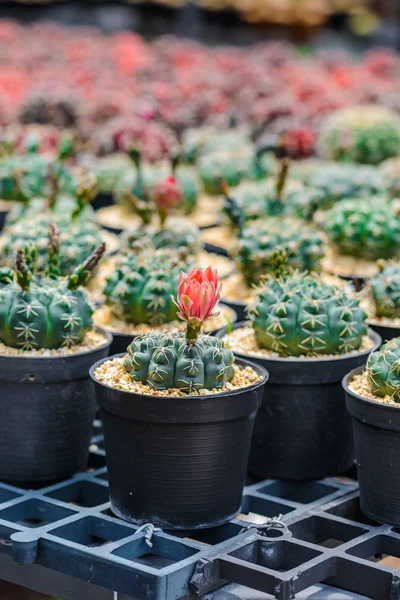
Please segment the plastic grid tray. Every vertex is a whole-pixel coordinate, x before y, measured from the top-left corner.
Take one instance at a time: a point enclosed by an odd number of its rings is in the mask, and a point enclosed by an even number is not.
[[[245,487],[241,517],[219,527],[203,531],[171,533],[157,530],[148,540],[148,530],[142,530],[115,517],[110,510],[103,438],[97,423],[96,434],[92,441],[88,471],[69,480],[36,490],[27,490],[0,483],[0,554],[7,555],[20,565],[38,565],[52,571],[85,581],[142,600],[172,600],[192,593],[203,594],[202,586],[196,586],[193,576],[199,581],[199,565],[215,563],[228,570],[229,560],[235,560],[235,553],[253,543],[255,523],[259,523],[281,514],[284,521],[292,522],[328,503],[344,497],[356,487],[356,483],[349,481],[329,480],[299,484],[268,480]],[[223,582],[219,576],[207,590],[220,586]],[[250,562],[247,567],[250,575],[259,568]],[[283,542],[287,544],[289,534],[285,534]],[[224,572],[232,582],[237,580]],[[265,583],[253,586],[259,590]]]

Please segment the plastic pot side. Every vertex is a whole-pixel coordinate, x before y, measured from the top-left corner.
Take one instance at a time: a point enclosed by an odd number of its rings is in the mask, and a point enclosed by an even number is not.
[[[309,480],[338,475],[350,469],[354,461],[354,449],[351,420],[346,409],[341,381],[343,377],[349,370],[365,363],[371,351],[379,347],[381,343],[380,337],[373,331],[368,331],[376,344],[370,350],[344,357],[328,357],[312,359],[280,358],[269,359],[236,353],[236,356],[250,360],[264,367],[269,372],[269,379],[265,389],[264,399],[256,418],[249,461],[249,472],[263,478],[273,478],[295,480]],[[237,323],[232,329],[242,327],[246,323]],[[217,337],[223,337],[226,332],[220,332]]]
[[[114,513],[123,519],[139,525],[150,522],[165,529],[191,530],[217,526],[235,517],[240,509],[254,419],[263,397],[263,388],[268,376],[264,369],[253,365],[263,379],[249,387],[227,393],[202,396],[168,397],[136,394],[111,388],[96,380],[94,373],[103,360],[92,366],[90,373],[95,382],[97,399],[102,411],[109,480],[111,506]],[[238,365],[248,365],[248,361],[239,361]]]
[[[393,526],[400,527],[400,405],[396,406],[385,405],[364,398],[349,389],[349,384],[354,376],[362,372],[365,367],[361,367],[352,371],[343,378],[343,386],[345,394],[347,408],[352,418],[354,434],[355,450],[360,492],[360,508],[370,518],[378,522]]]
[[[107,356],[112,338],[107,334],[107,343],[93,350],[66,356],[50,356],[30,357],[0,355],[0,381],[1,385],[0,406],[0,479],[23,485],[51,482],[68,477],[86,468],[93,421],[96,409],[93,384],[88,374],[89,369],[94,361]]]
[[[400,337],[400,328],[397,327],[383,326],[372,323],[368,326],[374,331],[382,338],[382,342],[384,343],[394,338]]]

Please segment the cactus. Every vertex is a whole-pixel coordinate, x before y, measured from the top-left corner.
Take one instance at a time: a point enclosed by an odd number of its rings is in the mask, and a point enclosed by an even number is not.
[[[50,223],[55,222],[60,229],[61,244],[60,265],[62,275],[70,273],[87,255],[100,245],[102,238],[100,227],[92,221],[93,209],[87,204],[94,193],[94,180],[90,177],[81,181],[76,190],[76,195],[75,199],[68,197],[60,199],[49,209],[41,199],[35,200],[24,206],[19,206],[12,210],[6,222],[6,226],[2,236],[4,242],[3,251],[5,262],[11,264],[15,247],[20,246],[25,247],[31,243],[37,248],[38,256],[38,271],[44,271],[47,257],[48,242],[47,238]]]
[[[369,283],[370,294],[373,300],[375,308],[375,315],[378,317],[385,317],[391,319],[400,317],[400,269],[397,263],[378,261],[379,273],[372,278]]]
[[[198,162],[199,174],[205,190],[209,195],[217,195],[223,193],[223,182],[225,182],[231,187],[237,186],[242,180],[246,179],[259,180],[266,176],[273,174],[274,166],[274,162],[270,156],[254,149],[251,145],[248,144],[234,149],[230,151],[221,151],[210,153],[200,157]]]
[[[367,377],[372,391],[376,396],[381,397],[390,396],[396,402],[400,402],[400,338],[395,338],[382,345],[380,349],[370,354],[367,364]]]
[[[367,314],[360,308],[358,299],[346,289],[323,283],[316,274],[308,275],[295,270],[279,278],[269,277],[258,290],[257,297],[250,314],[258,346],[278,353],[283,356],[293,356],[327,354],[332,355],[346,353],[357,349],[361,346],[362,338],[367,332],[365,321]]]
[[[59,245],[56,227],[50,232],[49,247],[49,262],[48,277],[38,278],[27,260],[27,252],[21,248],[17,249],[14,267],[14,274],[9,274],[9,283],[4,283],[0,288],[0,340],[6,345],[24,351],[35,350],[43,348],[51,349],[75,345],[82,342],[86,334],[92,327],[92,309],[85,292],[80,286],[86,283],[104,252],[105,246],[101,246],[81,265],[68,277],[59,277],[56,268]]]
[[[339,254],[353,256],[368,260],[389,259],[400,255],[400,216],[397,209],[387,198],[378,196],[373,198],[361,201],[357,200],[345,200],[339,203],[328,212],[324,226],[325,231],[333,247]]]
[[[367,105],[342,109],[329,116],[322,129],[320,140],[321,151],[328,159],[333,160],[376,165],[389,158],[400,154],[400,118],[392,111],[384,107]]]
[[[104,291],[106,302],[111,308],[112,313],[118,318],[128,323],[139,324],[144,323],[155,326],[170,322],[176,319],[177,309],[171,297],[177,287],[182,266],[189,266],[177,252],[168,250],[146,250],[137,253],[130,252],[121,258],[116,264],[113,272],[107,281]]]
[[[324,254],[324,241],[322,235],[303,222],[292,219],[271,219],[264,221],[259,221],[255,224],[246,226],[243,230],[239,238],[236,250],[236,260],[237,266],[248,286],[258,284],[262,277],[271,271],[271,253],[277,248],[283,249],[287,254],[290,267],[311,270],[317,269]]]
[[[196,256],[203,248],[203,244],[200,231],[194,224],[182,218],[168,219],[166,226],[162,229],[158,229],[152,226],[147,226],[126,232],[122,237],[122,247],[129,249],[138,242],[149,248],[159,249],[164,248],[171,248],[173,249],[186,248],[189,255]]]
[[[384,194],[386,189],[384,179],[380,172],[376,167],[370,166],[343,164],[327,163],[321,165],[319,169],[308,179],[307,185],[321,193],[321,197],[320,208],[329,209],[338,201],[351,198],[361,198]]]
[[[140,381],[156,389],[164,389],[177,388],[189,394],[196,390],[206,389],[210,390],[222,388],[233,376],[233,364],[234,358],[232,352],[225,347],[223,342],[212,336],[201,335],[195,344],[186,344],[185,333],[164,334],[152,332],[138,337],[128,346],[128,356],[124,362],[125,368],[135,381]]]
[[[189,394],[202,389],[212,390],[222,388],[234,375],[234,357],[232,352],[224,346],[224,342],[211,336],[201,334],[201,328],[205,321],[214,316],[213,310],[220,298],[221,286],[218,281],[217,273],[209,267],[203,272],[195,269],[186,277],[182,272],[179,280],[176,306],[179,310],[178,317],[187,322],[186,333],[174,333],[170,334],[153,332],[136,338],[128,348],[128,354],[124,362],[125,368],[135,381],[139,381],[159,390],[177,388]]]

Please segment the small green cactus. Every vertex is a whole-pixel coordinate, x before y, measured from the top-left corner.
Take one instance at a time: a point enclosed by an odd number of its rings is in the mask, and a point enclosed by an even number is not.
[[[375,308],[375,314],[377,317],[396,318],[400,318],[400,268],[398,263],[392,262],[377,261],[380,272],[369,281],[369,287]]]
[[[202,389],[218,389],[224,386],[232,377],[234,373],[233,366],[234,359],[233,354],[230,350],[224,347],[224,343],[213,336],[201,335],[195,343],[187,343],[184,333],[167,334],[152,332],[134,339],[128,348],[128,355],[124,362],[125,369],[129,372],[135,381],[140,381],[156,389],[167,389],[174,388],[179,389],[189,394]]]
[[[145,250],[138,252],[130,252],[122,257],[116,264],[113,272],[107,281],[104,291],[106,303],[116,317],[128,323],[139,324],[144,323],[155,326],[170,322],[177,318],[177,307],[171,298],[177,287],[181,270],[190,266],[186,259],[176,251],[166,250]]]
[[[384,179],[377,167],[369,166],[346,164],[324,163],[309,179],[307,185],[320,192],[321,196],[320,208],[325,209],[329,209],[338,201],[351,198],[364,198],[384,194],[386,189]]]
[[[324,225],[325,232],[332,246],[339,254],[353,256],[373,261],[380,259],[389,259],[400,255],[400,216],[396,207],[388,198],[378,196],[363,201],[355,200],[345,200],[339,203],[328,212]]]
[[[236,263],[248,286],[257,285],[265,274],[271,271],[271,254],[279,247],[286,252],[289,265],[294,268],[314,270],[319,268],[319,264],[324,255],[324,240],[322,235],[303,222],[292,219],[274,219],[270,218],[245,227],[242,231],[236,247]]]
[[[201,238],[200,230],[188,220],[181,218],[170,218],[163,229],[158,229],[152,226],[142,227],[131,231],[127,231],[122,237],[122,247],[129,249],[138,242],[149,248],[160,249],[164,248],[181,249],[187,249],[188,254],[195,257],[202,250],[204,245]]]
[[[59,245],[56,227],[50,232],[49,247],[49,265],[48,276],[41,278],[37,277],[31,267],[32,260],[26,261],[29,253],[20,248],[16,252],[14,274],[10,273],[8,283],[4,282],[5,273],[2,274],[2,285],[0,289],[0,340],[6,345],[24,351],[35,350],[43,348],[51,349],[75,345],[82,342],[86,334],[92,327],[92,309],[85,292],[80,286],[86,283],[104,252],[105,246],[101,246],[81,265],[68,277],[59,277],[57,273],[57,255],[59,251]]]
[[[396,198],[400,198],[400,158],[396,157],[383,162],[380,166],[380,172],[384,180],[387,191],[390,196]]]
[[[218,195],[223,193],[223,182],[225,182],[231,187],[236,187],[243,179],[258,180],[274,173],[274,161],[269,155],[255,149],[249,144],[227,151],[221,151],[205,154],[199,158],[198,163],[199,173],[205,192],[211,195]]]
[[[372,391],[376,396],[381,397],[390,396],[396,402],[400,402],[400,338],[395,338],[382,345],[380,349],[370,354],[367,364],[367,377]]]
[[[358,299],[346,289],[323,283],[316,274],[306,275],[298,270],[277,278],[270,278],[259,288],[254,306],[250,312],[252,324],[259,347],[276,352],[282,356],[295,356],[324,354],[335,355],[357,350],[361,345],[363,336],[368,332],[365,321],[367,314],[360,308]]]
[[[91,176],[81,180],[75,187],[75,198],[68,196],[59,198],[51,207],[46,206],[46,201],[38,199],[32,201],[27,205],[15,207],[11,212],[6,221],[6,225],[2,235],[3,244],[3,254],[6,263],[11,264],[15,247],[25,247],[32,244],[36,247],[38,254],[38,270],[43,271],[47,262],[48,232],[50,223],[56,223],[60,230],[61,245],[60,264],[62,274],[69,273],[82,262],[87,254],[95,250],[100,244],[102,240],[101,228],[93,221],[93,209],[88,205],[96,190],[95,181]]]
[[[329,160],[360,163],[376,165],[389,158],[400,155],[400,119],[395,113],[384,107],[372,105],[366,105],[342,109],[329,116],[322,129],[320,140],[321,153]]]

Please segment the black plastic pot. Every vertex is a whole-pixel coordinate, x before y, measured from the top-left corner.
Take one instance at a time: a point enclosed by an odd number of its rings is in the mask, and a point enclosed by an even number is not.
[[[269,477],[293,480],[306,480],[317,479],[340,474],[351,468],[354,460],[353,440],[351,420],[346,410],[341,380],[350,369],[365,363],[371,351],[381,345],[381,338],[371,330],[370,334],[376,345],[370,350],[346,356],[310,359],[280,358],[269,359],[253,356],[235,355],[251,360],[269,371],[269,382],[265,389],[265,397],[256,419],[249,461],[249,472],[263,478]],[[242,327],[246,323],[238,323],[232,329]],[[220,332],[217,337],[223,337],[224,332]]]
[[[206,242],[204,248],[208,253],[213,253],[224,256],[229,256],[229,254],[228,250],[222,247],[213,244],[207,243]]]
[[[394,338],[400,337],[400,328],[396,327],[382,326],[371,323],[369,327],[377,333],[382,339],[383,343],[390,340]]]
[[[113,194],[110,192],[99,192],[91,203],[92,207],[96,210],[114,205],[114,203],[115,203]]]
[[[253,365],[255,370],[264,377],[261,381],[249,387],[218,395],[173,397],[141,395],[108,387],[95,379],[94,372],[103,361],[98,361],[89,372],[96,383],[96,396],[102,411],[112,511],[119,517],[136,524],[152,523],[165,529],[191,530],[217,526],[235,517],[240,509],[254,419],[263,397],[263,389],[268,376],[263,368]],[[248,365],[248,361],[238,361],[238,365]]]
[[[9,210],[0,210],[0,231],[2,231],[4,227],[7,216],[9,212]]]
[[[247,304],[241,301],[235,301],[229,300],[225,298],[222,298],[222,303],[228,306],[233,310],[234,310],[237,316],[237,321],[243,321],[247,319]]]
[[[375,521],[400,528],[400,406],[386,405],[366,399],[350,390],[348,386],[354,376],[362,372],[363,367],[354,370],[344,377],[343,382],[347,408],[352,417],[354,434],[355,450],[360,492],[360,508],[369,517]]]
[[[108,330],[109,333],[112,334],[113,338],[110,349],[110,355],[125,353],[128,346],[132,341],[132,340],[142,334],[130,334],[112,331]],[[211,335],[215,335],[224,328],[220,328],[205,332]],[[232,324],[237,322],[238,319],[235,311],[232,317]]]
[[[96,406],[93,385],[88,373],[93,362],[107,356],[112,338],[107,334],[107,342],[102,346],[90,351],[64,356],[46,356],[32,357],[17,355],[0,355],[0,383],[1,387],[0,402],[0,480],[26,485],[50,482],[69,477],[86,468],[93,421]]]

